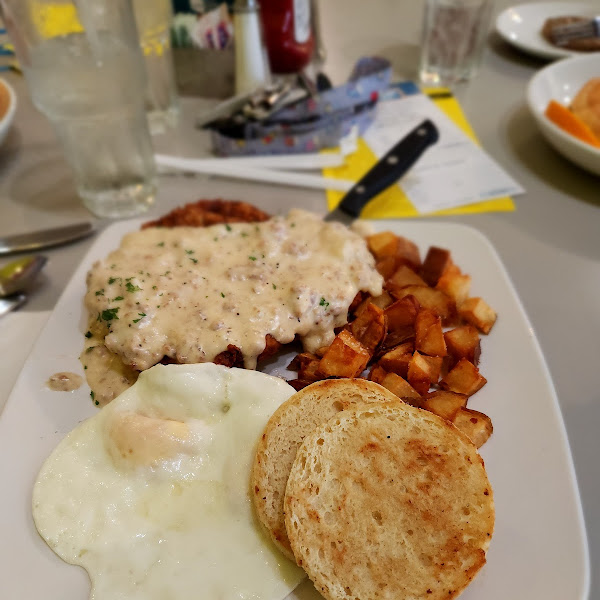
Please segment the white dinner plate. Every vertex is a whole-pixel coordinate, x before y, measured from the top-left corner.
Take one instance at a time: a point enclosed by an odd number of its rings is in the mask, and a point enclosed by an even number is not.
[[[534,2],[509,7],[499,14],[496,21],[496,30],[507,42],[525,52],[542,58],[551,60],[571,56],[582,55],[591,53],[570,50],[554,46],[544,39],[541,33],[542,28],[547,18],[563,16],[575,16],[590,17],[598,15],[600,11],[599,7],[589,2]]]
[[[469,406],[491,415],[495,433],[481,450],[494,491],[497,517],[487,563],[461,598],[465,600],[585,600],[589,590],[589,558],[581,506],[569,446],[556,395],[535,335],[512,285],[493,247],[477,230],[458,224],[428,222],[374,221],[377,230],[390,230],[416,241],[424,253],[430,244],[448,248],[457,264],[473,278],[472,294],[483,298],[498,311],[498,320],[489,336],[482,338],[481,372],[489,381],[469,402]],[[58,442],[78,423],[98,411],[91,401],[87,385],[71,393],[50,391],[45,384],[50,375],[63,370],[84,374],[77,358],[83,346],[86,326],[83,310],[85,276],[92,263],[116,247],[125,232],[138,228],[140,220],[116,223],[101,234],[73,276],[30,354],[0,418],[0,533],[1,597],[12,600],[87,600],[89,592],[88,575],[80,568],[63,563],[37,535],[31,515],[31,491],[39,467]],[[320,598],[307,581],[292,594],[293,598],[312,599]],[[269,368],[269,372],[280,373],[284,360]]]

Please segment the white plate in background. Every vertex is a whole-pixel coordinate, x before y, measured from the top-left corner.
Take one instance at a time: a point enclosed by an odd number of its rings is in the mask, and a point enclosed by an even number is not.
[[[542,58],[552,60],[565,57],[592,54],[600,56],[600,52],[593,53],[570,50],[552,45],[540,34],[546,19],[563,16],[575,16],[590,17],[600,15],[600,6],[587,2],[534,2],[509,7],[499,14],[496,20],[496,30],[503,39],[512,45],[525,52]]]
[[[480,369],[489,382],[471,399],[468,405],[491,416],[495,432],[481,450],[494,491],[496,507],[496,525],[486,564],[460,600],[586,600],[590,583],[588,550],[578,489],[565,430],[554,388],[534,333],[505,270],[491,244],[476,230],[459,224],[426,222],[372,221],[377,230],[391,230],[416,241],[424,253],[430,244],[448,248],[461,269],[472,276],[472,294],[486,299],[498,312],[498,320],[489,336],[483,336]],[[83,346],[86,327],[83,304],[86,273],[93,262],[117,247],[123,234],[139,227],[140,220],[115,223],[100,235],[69,283],[28,358],[0,419],[0,480],[2,484],[0,519],[0,564],[2,597],[22,600],[87,600],[90,586],[85,571],[62,562],[37,535],[31,515],[31,491],[39,467],[57,443],[83,419],[97,412],[86,385],[72,393],[52,392],[44,385],[50,375],[61,370],[84,374],[77,358]],[[321,598],[309,583],[302,584],[290,597],[304,600]],[[272,364],[268,371],[277,373],[287,361],[280,360],[275,371]]]

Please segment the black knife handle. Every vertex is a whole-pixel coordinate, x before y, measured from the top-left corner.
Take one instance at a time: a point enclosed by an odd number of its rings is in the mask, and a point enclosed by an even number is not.
[[[375,196],[392,185],[409,170],[427,148],[439,140],[439,133],[435,125],[429,120],[424,120],[399,142],[383,157],[367,173],[344,197],[338,206],[345,212],[354,217],[358,217],[363,207]]]

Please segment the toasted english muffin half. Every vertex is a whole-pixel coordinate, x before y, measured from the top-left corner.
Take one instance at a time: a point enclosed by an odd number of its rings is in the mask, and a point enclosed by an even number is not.
[[[452,599],[465,588],[484,564],[494,525],[494,507],[492,491],[482,460],[473,444],[450,423],[431,413],[397,402],[384,405],[359,406],[342,411],[306,437],[298,450],[290,472],[285,495],[285,522],[293,553],[323,596],[329,600],[377,600],[403,598]]]
[[[316,382],[297,392],[278,408],[269,420],[258,445],[251,477],[252,494],[257,515],[279,549],[290,558],[294,558],[285,527],[283,503],[288,476],[298,448],[307,435],[341,411],[351,406],[367,403],[401,402],[395,395],[376,383],[362,379],[330,379]]]

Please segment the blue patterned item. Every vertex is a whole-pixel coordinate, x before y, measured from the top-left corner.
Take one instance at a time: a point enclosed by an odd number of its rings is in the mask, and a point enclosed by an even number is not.
[[[374,119],[376,106],[380,96],[389,86],[391,75],[391,65],[386,59],[369,57],[358,60],[347,83],[302,100],[290,106],[286,106],[262,122],[246,122],[234,135],[228,130],[210,128],[215,154],[222,156],[233,156],[312,152],[325,148],[337,146],[341,138],[349,133],[355,125],[361,134]]]

